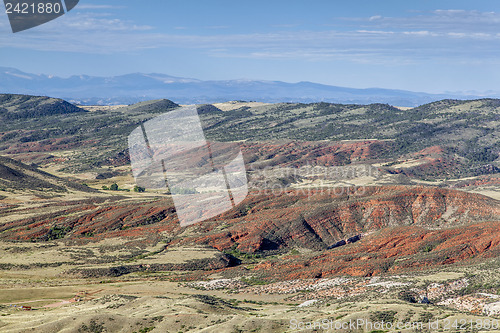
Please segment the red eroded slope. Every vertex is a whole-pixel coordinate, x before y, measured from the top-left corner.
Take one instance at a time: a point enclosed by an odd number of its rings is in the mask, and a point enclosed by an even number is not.
[[[320,250],[348,237],[388,227],[404,226],[449,227],[486,221],[500,220],[500,202],[481,195],[452,190],[431,187],[385,186],[383,187],[347,188],[332,190],[313,190],[306,192],[291,190],[277,194],[253,192],[236,208],[207,221],[184,228],[179,226],[171,200],[162,200],[151,202],[116,202],[79,205],[75,204],[57,213],[5,223],[0,226],[0,237],[5,239],[42,241],[59,238],[83,242],[110,237],[144,237],[155,243],[161,237],[171,238],[171,244],[204,244],[222,250],[234,247],[243,252],[256,252],[301,247]]]
[[[284,259],[262,263],[254,268],[254,273],[258,273],[269,279],[281,279],[286,280],[302,278],[314,278],[338,275],[369,276],[384,273],[399,273],[427,269],[439,266],[458,263],[469,263],[500,256],[500,222],[485,222],[442,230],[427,230],[417,226],[394,227],[388,228],[367,236],[357,243],[351,244],[325,251],[320,254],[308,256],[291,256]]]
[[[336,166],[349,164],[352,162],[375,159],[379,157],[380,153],[390,150],[392,143],[387,141],[371,140],[359,140],[361,141],[343,142],[307,142],[295,141],[283,143],[261,142],[244,142],[240,146],[247,163],[260,162],[266,161],[266,165],[279,165],[283,167],[291,166],[296,167],[307,165]]]
[[[345,189],[345,193],[339,194],[322,191],[314,191],[306,194],[295,191],[286,192],[276,196],[255,195],[245,201],[239,212],[229,212],[221,216],[217,220],[193,226],[193,232],[200,236],[192,236],[177,241],[181,243],[190,243],[207,244],[221,250],[236,246],[238,250],[246,252],[255,252],[295,246],[318,249],[331,245],[341,239],[372,230],[378,230],[389,226],[414,225],[433,227],[444,227],[496,219],[500,216],[500,207],[497,201],[483,196],[445,189],[417,187],[392,186],[394,187],[372,187],[364,189]],[[225,225],[224,229],[217,232],[219,225]]]

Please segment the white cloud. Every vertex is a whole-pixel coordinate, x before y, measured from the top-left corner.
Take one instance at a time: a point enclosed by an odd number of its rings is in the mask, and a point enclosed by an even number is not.
[[[144,31],[153,29],[153,27],[146,25],[139,25],[126,21],[114,18],[107,18],[99,17],[93,14],[85,14],[79,13],[70,17],[61,17],[57,23],[52,26],[45,25],[40,27],[47,27],[47,29],[56,28],[56,24],[58,29],[67,29],[74,33],[86,33],[97,30],[103,33],[114,31]]]
[[[0,46],[5,47],[13,47],[52,51],[66,51],[88,53],[103,53],[110,54],[156,48],[198,49],[205,54],[214,57],[229,57],[266,58],[275,59],[280,58],[319,61],[337,59],[362,63],[414,63],[432,58],[448,62],[465,62],[470,59],[477,59],[478,52],[484,61],[493,61],[500,52],[500,46],[497,42],[500,38],[500,15],[495,13],[455,10],[440,10],[407,17],[384,17],[350,18],[349,23],[350,31],[339,31],[332,28],[321,31],[282,31],[266,33],[233,33],[224,26],[213,27],[202,34],[187,33],[196,29],[181,27],[165,32],[148,25],[143,25],[103,15],[92,15],[80,12],[70,17],[67,15],[47,24],[21,34],[0,34]]]
[[[438,36],[438,34],[429,32],[430,31],[403,31],[402,33],[405,35],[422,36]]]
[[[76,8],[81,10],[84,9],[115,9],[126,8],[123,6],[107,5],[99,4],[79,4]]]
[[[495,12],[485,12],[448,9],[450,10],[436,10],[431,12],[421,13],[417,15],[405,17],[377,17],[377,19],[369,18],[365,18],[364,25],[372,27],[381,27],[402,30],[417,30],[437,32],[487,32],[498,31],[500,27],[500,14]]]
[[[458,10],[450,9],[446,10],[438,9],[439,10],[434,10],[433,13],[440,15],[448,15],[453,16],[458,14],[463,15],[461,14],[465,14],[468,12],[465,10]]]
[[[371,34],[378,34],[385,35],[389,34],[391,35],[396,33],[394,31],[390,31],[374,30],[357,30],[358,33]]]

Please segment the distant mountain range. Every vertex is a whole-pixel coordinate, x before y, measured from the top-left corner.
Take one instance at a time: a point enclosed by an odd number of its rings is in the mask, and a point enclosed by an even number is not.
[[[197,104],[221,102],[232,100],[242,100],[274,103],[281,102],[299,102],[303,103],[320,102],[365,104],[376,103],[385,103],[398,106],[417,106],[434,101],[448,98],[457,99],[470,99],[484,97],[479,96],[452,94],[431,94],[401,90],[374,88],[360,89],[332,86],[308,82],[289,83],[278,81],[236,80],[205,81],[171,76],[163,74],[150,74],[136,73],[110,77],[102,77],[81,75],[64,78],[53,76],[26,73],[13,68],[0,67],[0,93],[9,93],[52,96],[65,99],[73,103],[88,105],[95,104],[130,104],[153,99],[166,98],[180,104]]]

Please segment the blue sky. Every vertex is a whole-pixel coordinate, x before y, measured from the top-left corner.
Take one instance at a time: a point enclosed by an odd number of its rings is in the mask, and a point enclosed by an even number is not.
[[[66,76],[83,74],[105,76],[137,72],[158,73],[209,80],[230,79],[248,79],[277,80],[289,82],[307,81],[359,88],[378,87],[430,92],[463,91],[500,91],[500,1],[416,1],[352,0],[348,1],[318,0],[217,1],[119,0],[80,0],[80,4],[72,11],[60,18],[41,26],[14,35],[10,30],[6,14],[0,15],[0,66],[14,67],[27,72]]]

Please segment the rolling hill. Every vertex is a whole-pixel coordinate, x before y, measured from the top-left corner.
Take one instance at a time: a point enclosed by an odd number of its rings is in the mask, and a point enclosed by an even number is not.
[[[0,95],[6,115],[0,130],[0,308],[2,332],[71,330],[76,332],[131,331],[283,332],[290,329],[291,318],[314,321],[325,318],[427,322],[434,318],[475,322],[500,318],[499,288],[500,226],[499,126],[500,100],[488,99],[466,101],[444,100],[407,109],[381,104],[284,103],[270,104],[237,101],[197,106],[213,157],[226,157],[227,151],[218,141],[236,142],[241,148],[247,169],[249,195],[230,210],[199,223],[181,228],[171,196],[163,190],[134,191],[126,138],[140,124],[179,106],[166,98],[129,105],[78,107],[57,99],[19,95]],[[182,155],[187,163],[198,163],[200,157],[187,150]]]
[[[318,103],[305,104],[299,103],[259,104],[249,107],[239,103],[224,111],[212,105],[199,105],[200,116],[207,139],[217,141],[239,141],[249,164],[281,164],[304,155],[307,149],[314,149],[317,154],[326,154],[322,159],[331,159],[333,165],[345,165],[359,162],[361,153],[363,162],[370,163],[386,162],[381,167],[389,172],[402,174],[419,179],[433,179],[456,178],[498,173],[500,169],[499,159],[500,147],[500,100],[488,99],[466,101],[444,100],[404,110],[385,104],[371,104],[367,105]],[[134,128],[144,121],[179,106],[164,98],[112,109],[99,108],[86,112],[59,100],[40,115],[32,113],[26,118],[13,119],[3,124],[3,129],[0,133],[0,153],[18,156],[25,162],[49,163],[55,159],[51,152],[72,150],[72,158],[65,158],[64,165],[70,172],[81,172],[113,166],[129,166],[126,138]],[[21,114],[27,110],[26,105],[39,102],[40,97],[24,96],[22,102],[8,106],[11,114]],[[358,147],[325,148],[329,145],[352,140],[370,143],[362,154]],[[0,95],[1,100],[8,100],[14,95]],[[66,108],[70,113],[58,114]],[[290,146],[285,142],[296,142]],[[270,148],[273,152],[263,153]]]
[[[0,189],[4,191],[8,190],[38,192],[63,192],[74,191],[92,193],[97,193],[97,191],[86,186],[60,178],[40,170],[35,167],[27,165],[18,161],[8,158],[4,156],[0,156]]]
[[[24,119],[41,117],[55,115],[69,114],[83,112],[86,111],[63,100],[41,96],[29,96],[17,94],[2,94],[0,97],[0,120],[7,121],[18,119]]]

